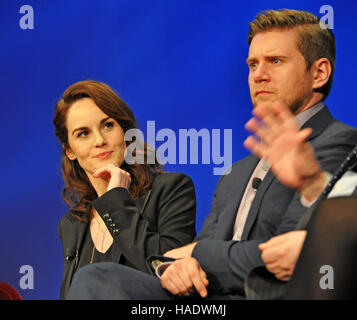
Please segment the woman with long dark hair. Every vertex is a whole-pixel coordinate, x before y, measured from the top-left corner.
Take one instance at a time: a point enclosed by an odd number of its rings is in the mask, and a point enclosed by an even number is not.
[[[126,104],[108,85],[95,81],[80,81],[67,88],[62,98],[56,105],[54,119],[55,133],[62,147],[62,172],[65,184],[62,195],[71,210],[59,221],[58,230],[62,242],[65,263],[61,287],[61,299],[65,298],[75,272],[85,265],[98,262],[117,262],[147,272],[146,258],[151,255],[161,255],[171,249],[190,243],[195,235],[195,219],[196,203],[194,185],[189,177],[180,173],[164,173],[158,161],[148,161],[150,147],[144,142],[142,150],[134,149],[133,154],[142,153],[144,162],[129,164],[124,160],[128,142],[124,140],[124,135],[127,130],[136,128],[136,122],[132,111]]]

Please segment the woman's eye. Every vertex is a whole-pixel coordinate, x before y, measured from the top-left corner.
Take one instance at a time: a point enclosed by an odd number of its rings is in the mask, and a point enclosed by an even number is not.
[[[106,122],[104,125],[105,128],[112,128],[114,125],[114,123],[112,122]]]
[[[80,138],[83,137],[87,136],[88,132],[89,131],[83,131],[81,132],[76,136]]]
[[[275,64],[278,64],[280,61],[280,59],[276,58],[271,61]]]

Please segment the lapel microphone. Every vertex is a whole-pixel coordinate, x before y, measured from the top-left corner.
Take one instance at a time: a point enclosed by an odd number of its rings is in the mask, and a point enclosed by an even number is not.
[[[260,178],[254,177],[256,178],[253,178],[252,182],[252,186],[255,192],[256,192],[260,185],[262,181]]]

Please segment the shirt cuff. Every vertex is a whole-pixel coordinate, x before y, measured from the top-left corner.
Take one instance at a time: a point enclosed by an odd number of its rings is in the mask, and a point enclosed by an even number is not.
[[[174,261],[170,261],[168,262],[164,262],[158,265],[155,269],[155,273],[158,278],[162,278],[161,277],[164,272]]]
[[[316,198],[310,201],[307,200],[303,195],[300,197],[300,201],[303,206],[307,208],[311,207],[319,197],[321,193],[316,197]],[[327,176],[324,187],[321,189],[323,190],[325,189],[328,183],[329,183],[333,176],[330,173],[326,172]]]

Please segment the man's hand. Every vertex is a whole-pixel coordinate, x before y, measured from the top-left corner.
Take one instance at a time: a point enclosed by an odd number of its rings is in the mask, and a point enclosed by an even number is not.
[[[293,115],[288,108],[280,102],[276,102],[271,104],[260,104],[253,110],[253,114],[257,117],[250,120],[246,123],[246,128],[257,136],[262,141],[258,141],[255,136],[250,136],[244,141],[244,146],[258,156],[262,158],[266,158],[271,165],[271,169],[279,180],[284,184],[290,187],[295,188],[308,199],[315,199],[323,189],[326,181],[326,174],[322,172],[314,154],[311,144],[306,141],[312,130],[308,128],[299,131]],[[257,118],[261,119],[260,122]]]
[[[295,231],[292,231],[272,238],[268,241],[259,245],[259,248],[262,252],[262,258],[265,264],[267,269],[272,273],[279,279],[283,281],[288,281],[290,278],[293,272],[307,234],[306,230],[299,230]]]
[[[190,296],[195,290],[199,293],[202,298],[206,297],[208,292],[206,288],[209,284],[206,274],[196,259],[191,257],[180,259],[173,262],[164,272],[161,277],[161,283],[162,287],[166,289],[175,295],[181,295]]]
[[[182,247],[174,249],[168,251],[163,255],[166,257],[170,257],[175,259],[179,259],[189,257],[191,257],[192,253],[193,250],[197,243],[198,242],[194,242]]]

